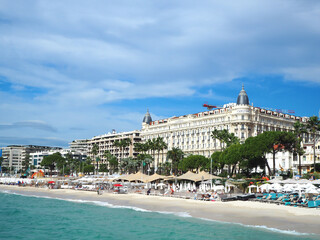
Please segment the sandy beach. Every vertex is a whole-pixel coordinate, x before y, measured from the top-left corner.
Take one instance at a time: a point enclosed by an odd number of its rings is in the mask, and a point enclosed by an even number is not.
[[[59,189],[59,190],[30,187],[24,187],[0,185],[0,190],[26,195],[34,195],[42,197],[47,197],[68,199],[106,202],[115,205],[135,207],[153,211],[181,213],[187,213],[193,217],[232,223],[237,223],[254,226],[264,226],[277,229],[284,230],[294,231],[302,233],[311,233],[320,234],[320,210],[286,206],[273,204],[245,201],[223,202],[210,202],[176,198],[172,197],[149,196],[138,194],[118,194],[106,193],[98,196],[96,192]]]

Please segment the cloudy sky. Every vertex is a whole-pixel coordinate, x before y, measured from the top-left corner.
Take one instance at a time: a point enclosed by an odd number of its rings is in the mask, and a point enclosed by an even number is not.
[[[127,131],[141,128],[141,121],[148,107],[153,119],[157,119],[204,111],[202,104],[206,102],[213,105],[221,105],[235,101],[243,83],[251,101],[255,106],[294,110],[298,116],[318,115],[320,105],[320,1],[274,1],[270,0],[262,1],[148,1],[93,1],[50,1],[0,0],[0,146],[15,144],[27,144],[65,146],[72,140],[87,138],[106,133],[112,130]]]

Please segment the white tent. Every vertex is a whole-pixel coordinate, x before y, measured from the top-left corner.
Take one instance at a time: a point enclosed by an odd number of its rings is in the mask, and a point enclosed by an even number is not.
[[[259,188],[257,185],[250,185],[248,188],[248,193],[252,193],[252,189],[254,189],[255,188],[257,192]]]
[[[270,188],[271,185],[269,184],[264,184],[259,187],[259,188],[261,191],[262,192],[267,191],[265,192],[269,192]]]

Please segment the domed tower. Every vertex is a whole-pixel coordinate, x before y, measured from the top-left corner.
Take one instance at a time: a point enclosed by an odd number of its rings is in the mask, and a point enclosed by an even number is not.
[[[149,109],[147,109],[147,113],[145,115],[143,119],[143,123],[150,124],[151,121],[152,123],[152,119],[151,116],[149,112]]]
[[[245,90],[244,91],[244,87],[242,84],[242,89],[239,94],[237,100],[237,104],[240,105],[249,105],[249,99],[247,94]]]

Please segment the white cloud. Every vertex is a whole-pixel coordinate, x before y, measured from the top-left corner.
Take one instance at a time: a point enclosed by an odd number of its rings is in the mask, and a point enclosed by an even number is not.
[[[0,66],[0,80],[9,85],[7,90],[1,89],[0,111],[5,113],[2,120],[11,123],[35,119],[49,124],[59,130],[51,136],[58,138],[64,134],[66,138],[89,137],[107,128],[118,128],[128,130],[140,127],[140,113],[136,109],[124,108],[126,114],[117,114],[107,104],[129,100],[157,98],[169,98],[185,96],[203,96],[218,100],[229,99],[229,96],[220,96],[217,92],[208,90],[207,94],[199,93],[200,88],[222,83],[229,83],[236,79],[252,74],[275,74],[284,76],[286,80],[319,83],[320,54],[319,50],[320,32],[318,25],[320,21],[320,3],[316,1],[240,1],[204,1],[200,4],[193,1],[159,1],[155,2],[143,1],[65,1],[61,2],[53,1],[8,1],[0,3],[0,47],[1,51]],[[65,130],[73,128],[84,129],[75,134],[75,130]],[[37,89],[29,95],[28,88]],[[32,133],[42,138],[44,133]],[[15,96],[15,91],[19,91],[21,95]],[[124,115],[131,116],[124,120]],[[31,134],[27,131],[22,134]]]

